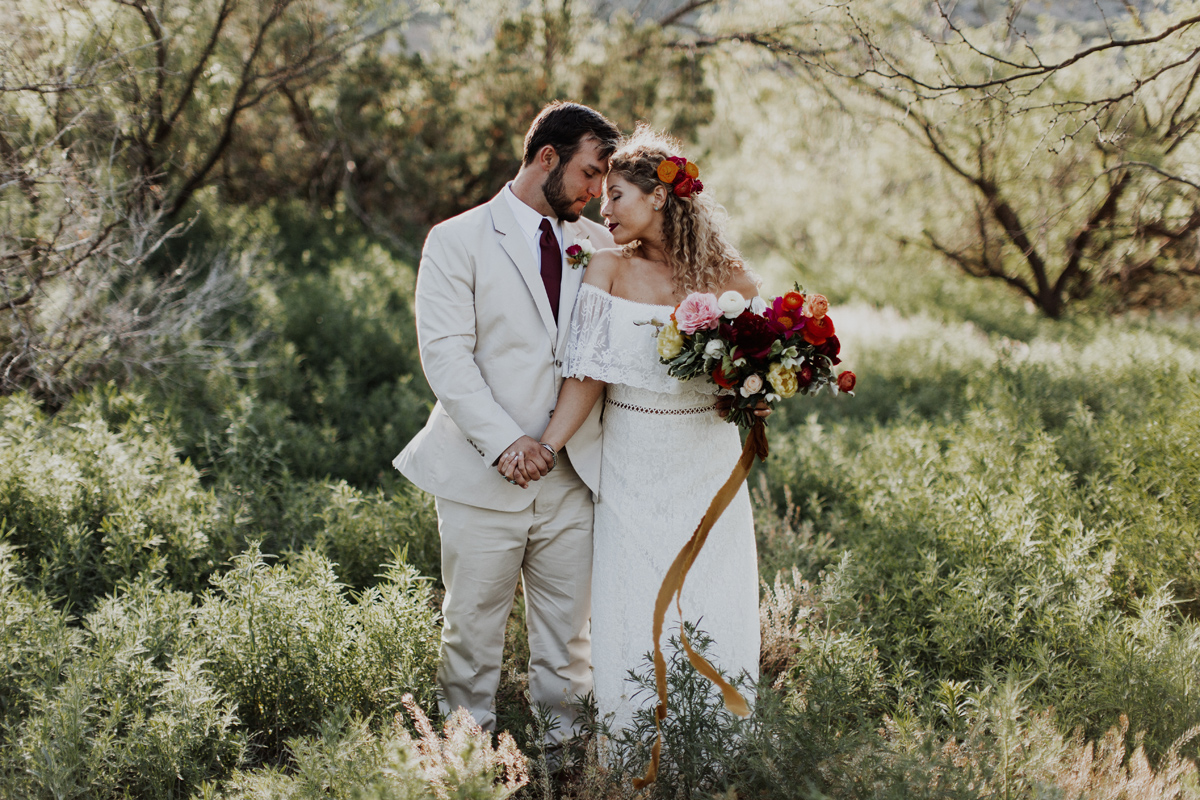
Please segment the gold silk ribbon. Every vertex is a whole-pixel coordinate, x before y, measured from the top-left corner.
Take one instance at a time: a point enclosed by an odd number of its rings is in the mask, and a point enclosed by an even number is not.
[[[730,503],[747,478],[755,458],[766,460],[768,449],[764,422],[757,416],[748,435],[740,458],[730,476],[714,497],[692,536],[679,552],[668,570],[657,595],[653,627],[655,676],[658,699],[655,714],[657,737],[651,753],[651,761],[644,776],[633,781],[634,789],[639,790],[656,780],[660,762],[662,739],[661,723],[667,716],[667,688],[665,660],[660,644],[666,611],[674,597],[682,620],[681,594],[684,581],[714,524]],[[720,689],[727,709],[736,716],[747,717],[750,712],[747,702],[717,671],[705,658],[692,649],[681,626],[680,635],[681,643],[693,667]]]

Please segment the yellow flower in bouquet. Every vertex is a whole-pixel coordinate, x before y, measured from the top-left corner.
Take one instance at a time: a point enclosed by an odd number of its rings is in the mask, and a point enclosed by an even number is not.
[[[657,341],[657,352],[662,359],[673,359],[681,352],[684,341],[681,333],[674,319],[672,319],[659,331]]]
[[[798,379],[794,370],[786,368],[779,362],[773,362],[768,369],[767,378],[774,391],[784,399],[793,397],[799,389]]]

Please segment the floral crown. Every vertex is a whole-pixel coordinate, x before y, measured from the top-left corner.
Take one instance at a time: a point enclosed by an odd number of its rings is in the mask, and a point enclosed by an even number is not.
[[[672,156],[660,162],[657,169],[657,177],[664,183],[671,187],[674,194],[679,197],[686,198],[703,190],[703,183],[698,179],[699,173],[698,166],[682,157]]]

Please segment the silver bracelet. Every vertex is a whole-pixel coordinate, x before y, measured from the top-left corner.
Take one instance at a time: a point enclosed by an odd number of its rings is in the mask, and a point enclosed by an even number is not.
[[[539,442],[539,445],[546,449],[552,455],[552,462],[551,471],[557,466],[558,460],[557,451],[550,445],[543,442]]]

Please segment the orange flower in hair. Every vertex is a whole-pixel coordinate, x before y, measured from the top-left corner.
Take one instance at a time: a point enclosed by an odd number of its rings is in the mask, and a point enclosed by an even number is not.
[[[672,187],[673,192],[677,197],[686,198],[703,190],[703,184],[698,180],[699,172],[698,166],[682,157],[673,156],[661,161],[657,169],[657,175],[660,180]]]

